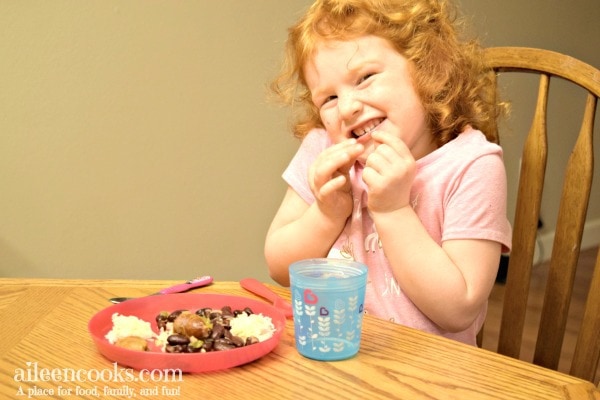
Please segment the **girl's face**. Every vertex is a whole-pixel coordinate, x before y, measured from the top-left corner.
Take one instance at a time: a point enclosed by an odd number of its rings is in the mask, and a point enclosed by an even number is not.
[[[346,41],[326,41],[318,45],[314,56],[305,67],[305,78],[314,103],[320,111],[320,117],[333,143],[339,143],[349,138],[355,138],[365,146],[365,151],[359,159],[363,164],[375,146],[370,133],[375,130],[386,131],[395,135],[405,142],[416,159],[420,158],[434,150],[435,146],[426,125],[425,111],[412,83],[409,61],[391,46],[388,41],[376,36],[369,35]]]

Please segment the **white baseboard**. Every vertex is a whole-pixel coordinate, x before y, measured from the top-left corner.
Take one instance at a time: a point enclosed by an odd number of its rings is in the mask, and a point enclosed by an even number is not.
[[[548,261],[551,256],[554,238],[554,231],[548,232],[538,235],[538,239],[536,249],[536,253],[534,257],[534,264],[541,262]],[[584,230],[582,238],[581,249],[583,250],[600,245],[600,219],[594,219],[596,220],[587,221],[584,227]]]

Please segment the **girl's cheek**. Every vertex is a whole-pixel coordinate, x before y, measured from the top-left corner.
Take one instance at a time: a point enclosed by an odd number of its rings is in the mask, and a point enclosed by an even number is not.
[[[335,131],[334,126],[331,121],[326,119],[322,119],[325,129],[328,133],[331,138],[334,139],[335,134],[334,129]]]
[[[320,114],[321,120],[326,128],[329,128],[331,126],[331,122],[327,115],[323,113]]]
[[[321,120],[323,123],[325,130],[326,130],[331,141],[335,144],[339,143],[346,139],[347,139],[340,131],[339,127],[339,123],[336,117],[327,114],[325,115],[321,115]]]

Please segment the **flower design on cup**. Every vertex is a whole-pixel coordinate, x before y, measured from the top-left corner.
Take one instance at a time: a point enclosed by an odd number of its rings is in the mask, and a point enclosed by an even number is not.
[[[354,311],[357,309],[358,305],[358,296],[353,296],[348,298],[348,309],[353,312]]]
[[[308,304],[313,305],[318,303],[318,296],[310,289],[305,289],[304,292],[304,301]]]
[[[330,318],[327,316],[319,316],[318,319],[318,332],[320,337],[326,337],[330,336],[331,332],[331,325]]]

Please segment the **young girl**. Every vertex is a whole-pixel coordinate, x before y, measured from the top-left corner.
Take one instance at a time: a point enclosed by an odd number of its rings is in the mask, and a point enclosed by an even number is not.
[[[365,311],[378,317],[475,345],[475,338],[485,318],[488,297],[495,280],[501,252],[508,250],[511,242],[510,227],[506,217],[506,180],[501,148],[477,129],[498,115],[498,106],[484,96],[487,83],[476,44],[460,42],[445,0],[317,0],[289,33],[285,68],[273,88],[300,112],[295,128],[303,143],[283,175],[289,188],[266,236],[265,253],[271,277],[282,285],[289,285],[288,266],[296,260],[319,257],[346,258],[364,262],[369,268]]]

